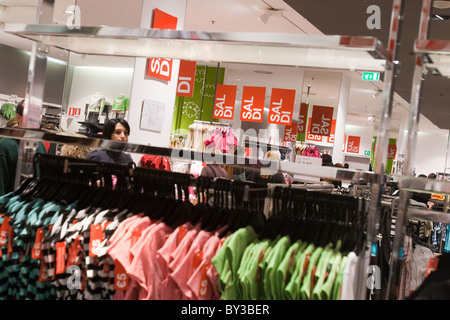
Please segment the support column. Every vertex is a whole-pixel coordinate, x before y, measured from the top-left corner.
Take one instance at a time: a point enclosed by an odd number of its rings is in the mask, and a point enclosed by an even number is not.
[[[146,76],[147,58],[136,58],[130,98],[129,119],[128,119],[131,129],[131,133],[129,139],[130,143],[142,144],[161,147],[169,147],[176,93],[176,89],[179,67],[179,60],[173,60],[171,81],[163,81]],[[164,12],[177,18],[177,29],[182,30],[184,26],[186,7],[186,0],[143,0],[140,24],[140,28],[151,28],[153,20],[153,11],[156,8]],[[145,100],[159,106],[160,118],[162,122],[159,130],[144,130],[140,128],[143,102]]]
[[[348,107],[348,102],[349,98],[351,81],[346,75],[342,74],[341,78],[341,82],[339,96],[338,106],[336,118],[335,133],[332,155],[333,163],[343,163],[343,154],[342,147],[344,143],[345,126],[346,122],[346,118]]]
[[[41,116],[41,112],[43,103],[45,80],[46,75],[48,47],[38,42],[33,42],[32,47],[32,52],[30,59],[24,106],[22,124],[22,128],[27,128],[36,129],[40,128]],[[14,189],[18,188],[21,182],[21,177],[32,177],[34,173],[32,161],[38,145],[38,141],[30,141],[20,140],[19,147],[15,180]],[[36,24],[52,24],[54,7],[54,0],[40,0],[39,3],[36,16]]]

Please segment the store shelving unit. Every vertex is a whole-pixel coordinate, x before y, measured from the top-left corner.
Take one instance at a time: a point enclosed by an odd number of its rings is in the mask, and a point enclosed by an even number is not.
[[[371,183],[372,197],[370,204],[366,249],[370,249],[372,244],[377,241],[376,232],[377,219],[385,176],[384,169],[388,143],[393,96],[393,82],[396,69],[395,63],[396,51],[399,42],[398,33],[402,11],[402,0],[394,0],[388,48],[377,39],[372,37],[333,35],[335,36],[264,33],[241,33],[146,29],[131,29],[100,26],[69,29],[65,26],[45,24],[45,21],[30,25],[16,24],[7,24],[4,29],[7,33],[35,41],[39,50],[32,52],[41,59],[47,48],[57,48],[80,54],[93,55],[107,55],[148,58],[153,57],[203,61],[225,62],[278,65],[339,70],[359,70],[384,72],[383,109],[380,116],[380,123],[375,157],[376,165],[373,172],[366,172],[330,167],[321,167],[313,168],[293,163],[266,161],[253,158],[245,158],[229,155],[220,155],[226,163],[235,165],[278,168],[281,172],[357,182]],[[199,160],[208,163],[212,161],[210,155],[189,150],[153,147],[129,143],[115,142],[89,137],[76,137],[53,133],[44,133],[31,129],[0,129],[0,135],[15,137],[19,139],[42,140],[131,152]],[[358,299],[366,299],[366,267],[364,259],[360,259],[357,294]],[[36,75],[33,80],[42,86],[45,80]]]
[[[413,209],[408,207],[408,203],[412,192],[419,192],[444,194],[447,200],[450,195],[450,183],[447,181],[442,181],[414,178],[413,173],[414,161],[419,120],[420,104],[421,100],[420,96],[425,72],[430,71],[437,71],[444,76],[450,76],[450,41],[435,39],[428,39],[432,0],[422,0],[422,7],[418,33],[418,37],[414,42],[415,65],[412,86],[409,117],[408,122],[408,135],[406,148],[407,152],[404,159],[402,176],[399,177],[399,183],[400,193],[396,224],[395,234],[392,251],[388,286],[386,299],[395,299],[395,290],[398,285],[399,279],[399,272],[403,257],[403,246],[407,223],[410,218],[419,218],[423,220],[427,220],[446,223],[450,221],[446,204],[444,212],[433,212]]]

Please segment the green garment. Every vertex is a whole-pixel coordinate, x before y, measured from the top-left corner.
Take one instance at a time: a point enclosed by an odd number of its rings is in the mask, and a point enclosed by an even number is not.
[[[5,138],[0,139],[0,196],[8,193],[14,191],[15,178],[16,172],[17,162],[19,150],[19,141],[14,139],[3,137]],[[46,154],[46,149],[42,142],[39,142],[37,147],[36,152]]]
[[[239,268],[243,254],[248,245],[257,239],[257,234],[251,226],[247,226],[247,227],[239,229],[228,237],[219,251],[211,260],[211,262],[219,274],[219,289],[221,292],[221,299],[226,300],[236,300],[240,293],[237,284],[237,272]]]
[[[302,241],[298,240],[291,245],[287,250],[281,262],[278,266],[276,272],[276,282],[277,286],[276,299],[279,300],[286,300],[289,298],[285,291],[293,272],[296,262],[296,258],[299,257],[298,253],[302,246]]]
[[[332,292],[331,300],[340,300],[341,290],[343,279],[344,272],[348,259],[348,255],[342,257],[341,261],[336,279],[333,287]]]
[[[289,236],[282,236],[273,248],[272,252],[273,252],[270,260],[268,263],[264,277],[264,288],[266,295],[266,299],[271,300],[277,300],[281,291],[281,283],[278,283],[276,276],[277,269],[279,265],[282,261],[288,248],[292,245]]]
[[[308,244],[307,242],[303,242],[301,246],[297,251],[295,259],[295,263],[291,271],[290,278],[287,283],[285,287],[284,292],[285,299],[290,300],[299,300],[299,293],[302,282],[302,275],[305,273],[302,271],[307,269],[307,263],[305,263],[305,259],[309,256],[314,249],[315,248],[313,244]]]

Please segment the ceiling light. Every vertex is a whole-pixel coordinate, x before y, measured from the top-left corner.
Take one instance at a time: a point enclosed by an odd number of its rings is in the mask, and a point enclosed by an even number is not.
[[[368,119],[369,121],[374,119],[376,117],[372,116],[368,116]]]
[[[438,19],[443,21],[445,19],[443,18],[439,15],[436,14],[435,17],[438,18]]]
[[[64,13],[70,14],[74,15],[72,14],[75,14],[75,11],[73,10],[64,10]]]

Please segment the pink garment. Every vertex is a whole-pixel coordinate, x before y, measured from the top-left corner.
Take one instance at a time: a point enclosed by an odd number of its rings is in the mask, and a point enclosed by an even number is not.
[[[162,281],[164,277],[163,273],[157,260],[157,251],[163,246],[168,234],[169,234],[174,230],[164,223],[160,222],[145,235],[145,236],[140,247],[136,247],[134,254],[134,258],[130,266],[128,274],[131,278],[135,279],[146,293],[145,295],[145,299],[150,300],[161,300]],[[140,296],[142,300],[144,295]]]
[[[185,235],[177,247],[171,254],[171,260],[168,266],[168,268],[169,272],[173,272],[180,263],[189,250],[192,243],[195,238],[200,230],[200,228],[198,225],[194,226],[190,231],[189,229],[186,235]]]
[[[129,227],[122,231],[123,235],[122,236],[118,235],[114,242],[108,247],[108,255],[115,260],[119,261],[122,265],[127,271],[130,264],[130,251],[133,231],[141,231],[145,230],[148,226],[152,224],[150,218],[146,217],[142,217],[129,225]],[[116,230],[114,234],[118,231]]]
[[[198,267],[203,259],[203,246],[211,236],[211,232],[200,230],[191,245],[189,250],[181,260],[174,270],[169,274],[171,278],[175,281],[184,296],[189,300],[196,299],[195,295],[192,291],[187,284],[188,280]]]
[[[208,278],[207,273],[209,269],[212,266],[211,261],[212,257],[216,254],[220,239],[217,235],[212,235],[206,242],[203,247],[203,259],[199,266],[195,270],[187,282],[188,286],[197,300],[214,300],[218,299],[214,296],[214,291],[211,283]]]

